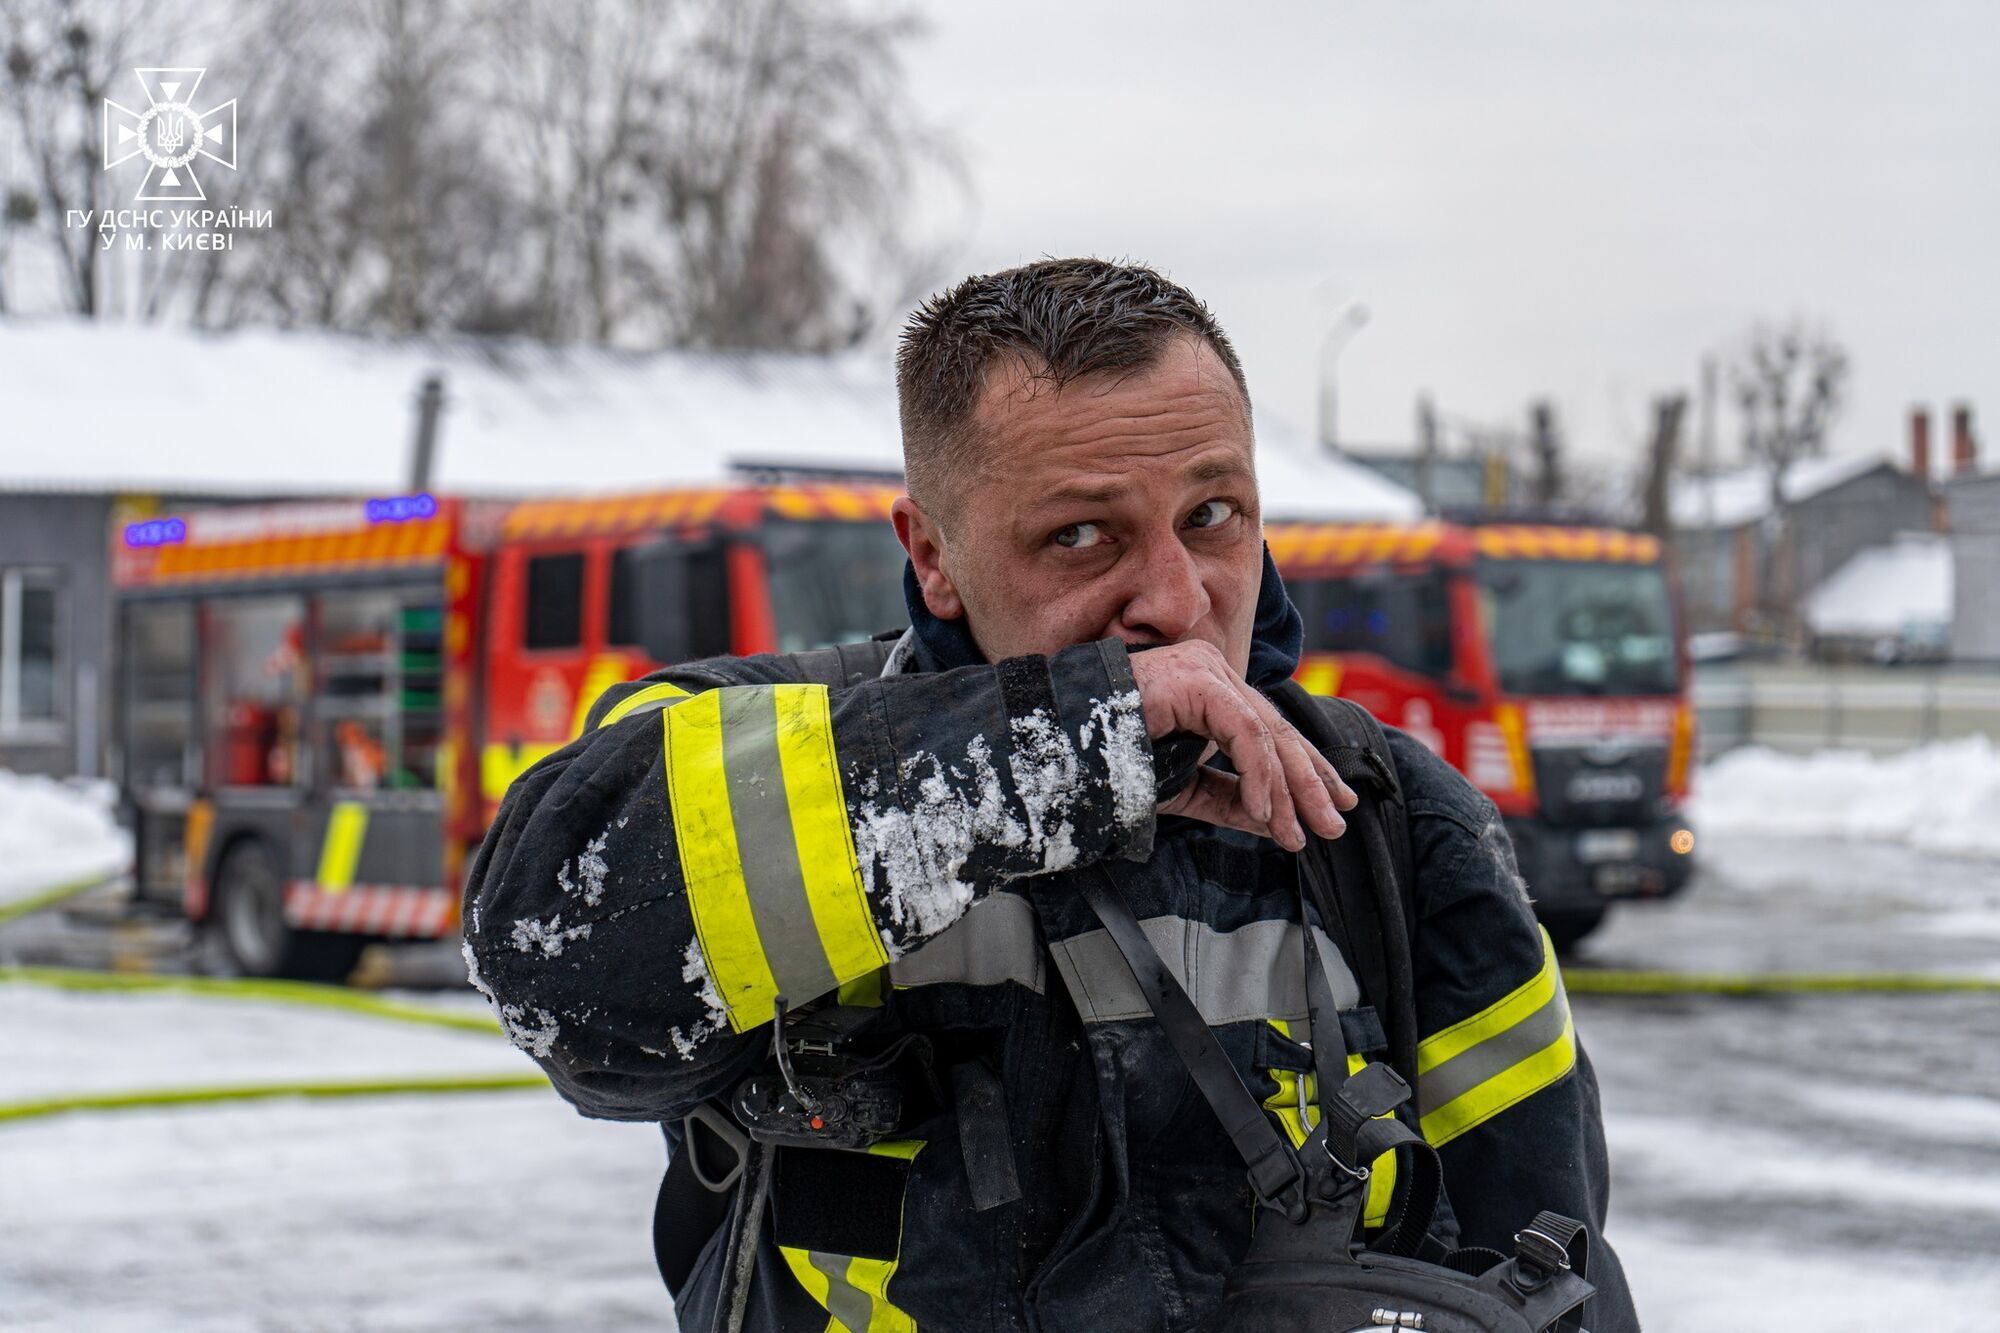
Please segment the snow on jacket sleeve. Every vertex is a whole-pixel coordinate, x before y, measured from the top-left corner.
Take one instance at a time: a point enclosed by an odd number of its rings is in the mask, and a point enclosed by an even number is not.
[[[798,682],[787,657],[721,659],[659,672],[607,691],[592,708],[583,736],[530,768],[509,790],[468,874],[464,916],[468,965],[511,1036],[585,1114],[608,1118],[668,1120],[722,1089],[762,1057],[777,995],[793,1007],[881,969],[903,951],[955,922],[977,897],[999,882],[1114,857],[1150,855],[1155,804],[1152,756],[1125,649],[1111,640],[989,666],[887,677],[839,690]]]
[[[1586,1308],[1584,1324],[1595,1333],[1636,1333],[1639,1325],[1619,1259],[1602,1238],[1608,1207],[1608,1166],[1596,1078],[1578,1041],[1552,944],[1537,923],[1503,823],[1491,801],[1424,747],[1401,732],[1391,731],[1392,751],[1408,800],[1419,918],[1413,940],[1419,1029],[1418,1089],[1423,1135],[1441,1152],[1447,1196],[1460,1228],[1459,1244],[1513,1253],[1512,1234],[1545,1209],[1585,1222],[1590,1230],[1588,1277],[1600,1290]]]

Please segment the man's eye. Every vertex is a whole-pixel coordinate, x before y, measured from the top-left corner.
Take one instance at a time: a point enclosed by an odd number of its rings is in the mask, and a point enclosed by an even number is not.
[[[1080,523],[1067,526],[1057,531],[1052,538],[1056,545],[1069,549],[1081,549],[1094,546],[1103,540],[1103,533],[1096,523]]]
[[[1209,528],[1218,526],[1236,514],[1238,508],[1227,500],[1213,499],[1203,503],[1191,512],[1187,521],[1188,526],[1199,528]]]

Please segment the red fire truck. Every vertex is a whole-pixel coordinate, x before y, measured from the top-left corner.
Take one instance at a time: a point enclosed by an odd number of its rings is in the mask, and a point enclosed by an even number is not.
[[[415,495],[218,508],[126,522],[111,536],[121,658],[116,758],[137,843],[137,891],[209,925],[234,966],[251,975],[344,977],[369,941],[435,938],[456,930],[461,872],[512,779],[574,736],[601,689],[665,663],[723,652],[795,651],[902,625],[901,551],[885,518],[897,490],[882,486],[749,484],[599,498],[506,503]]]
[[[1538,912],[1558,945],[1567,948],[1596,928],[1617,899],[1667,897],[1686,886],[1695,838],[1683,815],[1694,739],[1685,632],[1656,538],[1609,528],[1519,524],[1426,524],[1272,524],[1266,537],[1306,625],[1305,653],[1297,678],[1311,691],[1348,697],[1422,741],[1493,799],[1505,822]]]

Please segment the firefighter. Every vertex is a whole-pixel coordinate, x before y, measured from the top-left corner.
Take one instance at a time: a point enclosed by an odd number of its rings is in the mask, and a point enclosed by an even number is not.
[[[1239,1159],[1076,892],[1077,876],[1109,866],[1226,1053],[1296,1145],[1310,1126],[1301,930],[1292,861],[1310,838],[1337,839],[1357,798],[1264,694],[1296,669],[1302,625],[1262,544],[1248,391],[1232,345],[1203,303],[1151,269],[1086,260],[1053,260],[967,280],[922,307],[902,335],[897,374],[908,493],[893,506],[912,627],[864,670],[815,684],[797,657],[724,658],[668,668],[604,693],[579,739],[534,766],[511,787],[470,871],[465,908],[466,959],[508,1031],[585,1116],[664,1123],[679,1143],[684,1115],[773,1081],[773,1015],[865,1014],[870,1046],[899,1068],[902,1123],[851,1151],[780,1148],[742,1245],[749,1329],[1178,1329],[1199,1325],[1249,1241],[1254,1206]],[[1593,1333],[1638,1328],[1622,1272],[1602,1238],[1608,1179],[1596,1085],[1501,822],[1489,801],[1420,744],[1390,732],[1409,827],[1420,1130],[1442,1155],[1446,1196],[1435,1238],[1506,1251],[1523,1220],[1546,1208],[1588,1223]],[[655,1227],[683,1328],[713,1328],[732,1255],[730,1220],[668,1189]],[[1381,1029],[1356,982],[1366,960],[1333,953],[1326,964],[1350,1035]],[[1166,760],[1191,735],[1200,767]]]

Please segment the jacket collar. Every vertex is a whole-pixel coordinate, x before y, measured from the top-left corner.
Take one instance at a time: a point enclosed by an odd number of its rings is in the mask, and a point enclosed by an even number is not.
[[[1266,545],[1263,555],[1263,568],[1247,678],[1258,689],[1271,689],[1296,672],[1303,643],[1303,624]],[[928,611],[912,566],[906,560],[902,587],[912,627],[897,644],[884,668],[885,676],[911,670],[942,671],[985,662],[962,617],[944,621]]]

